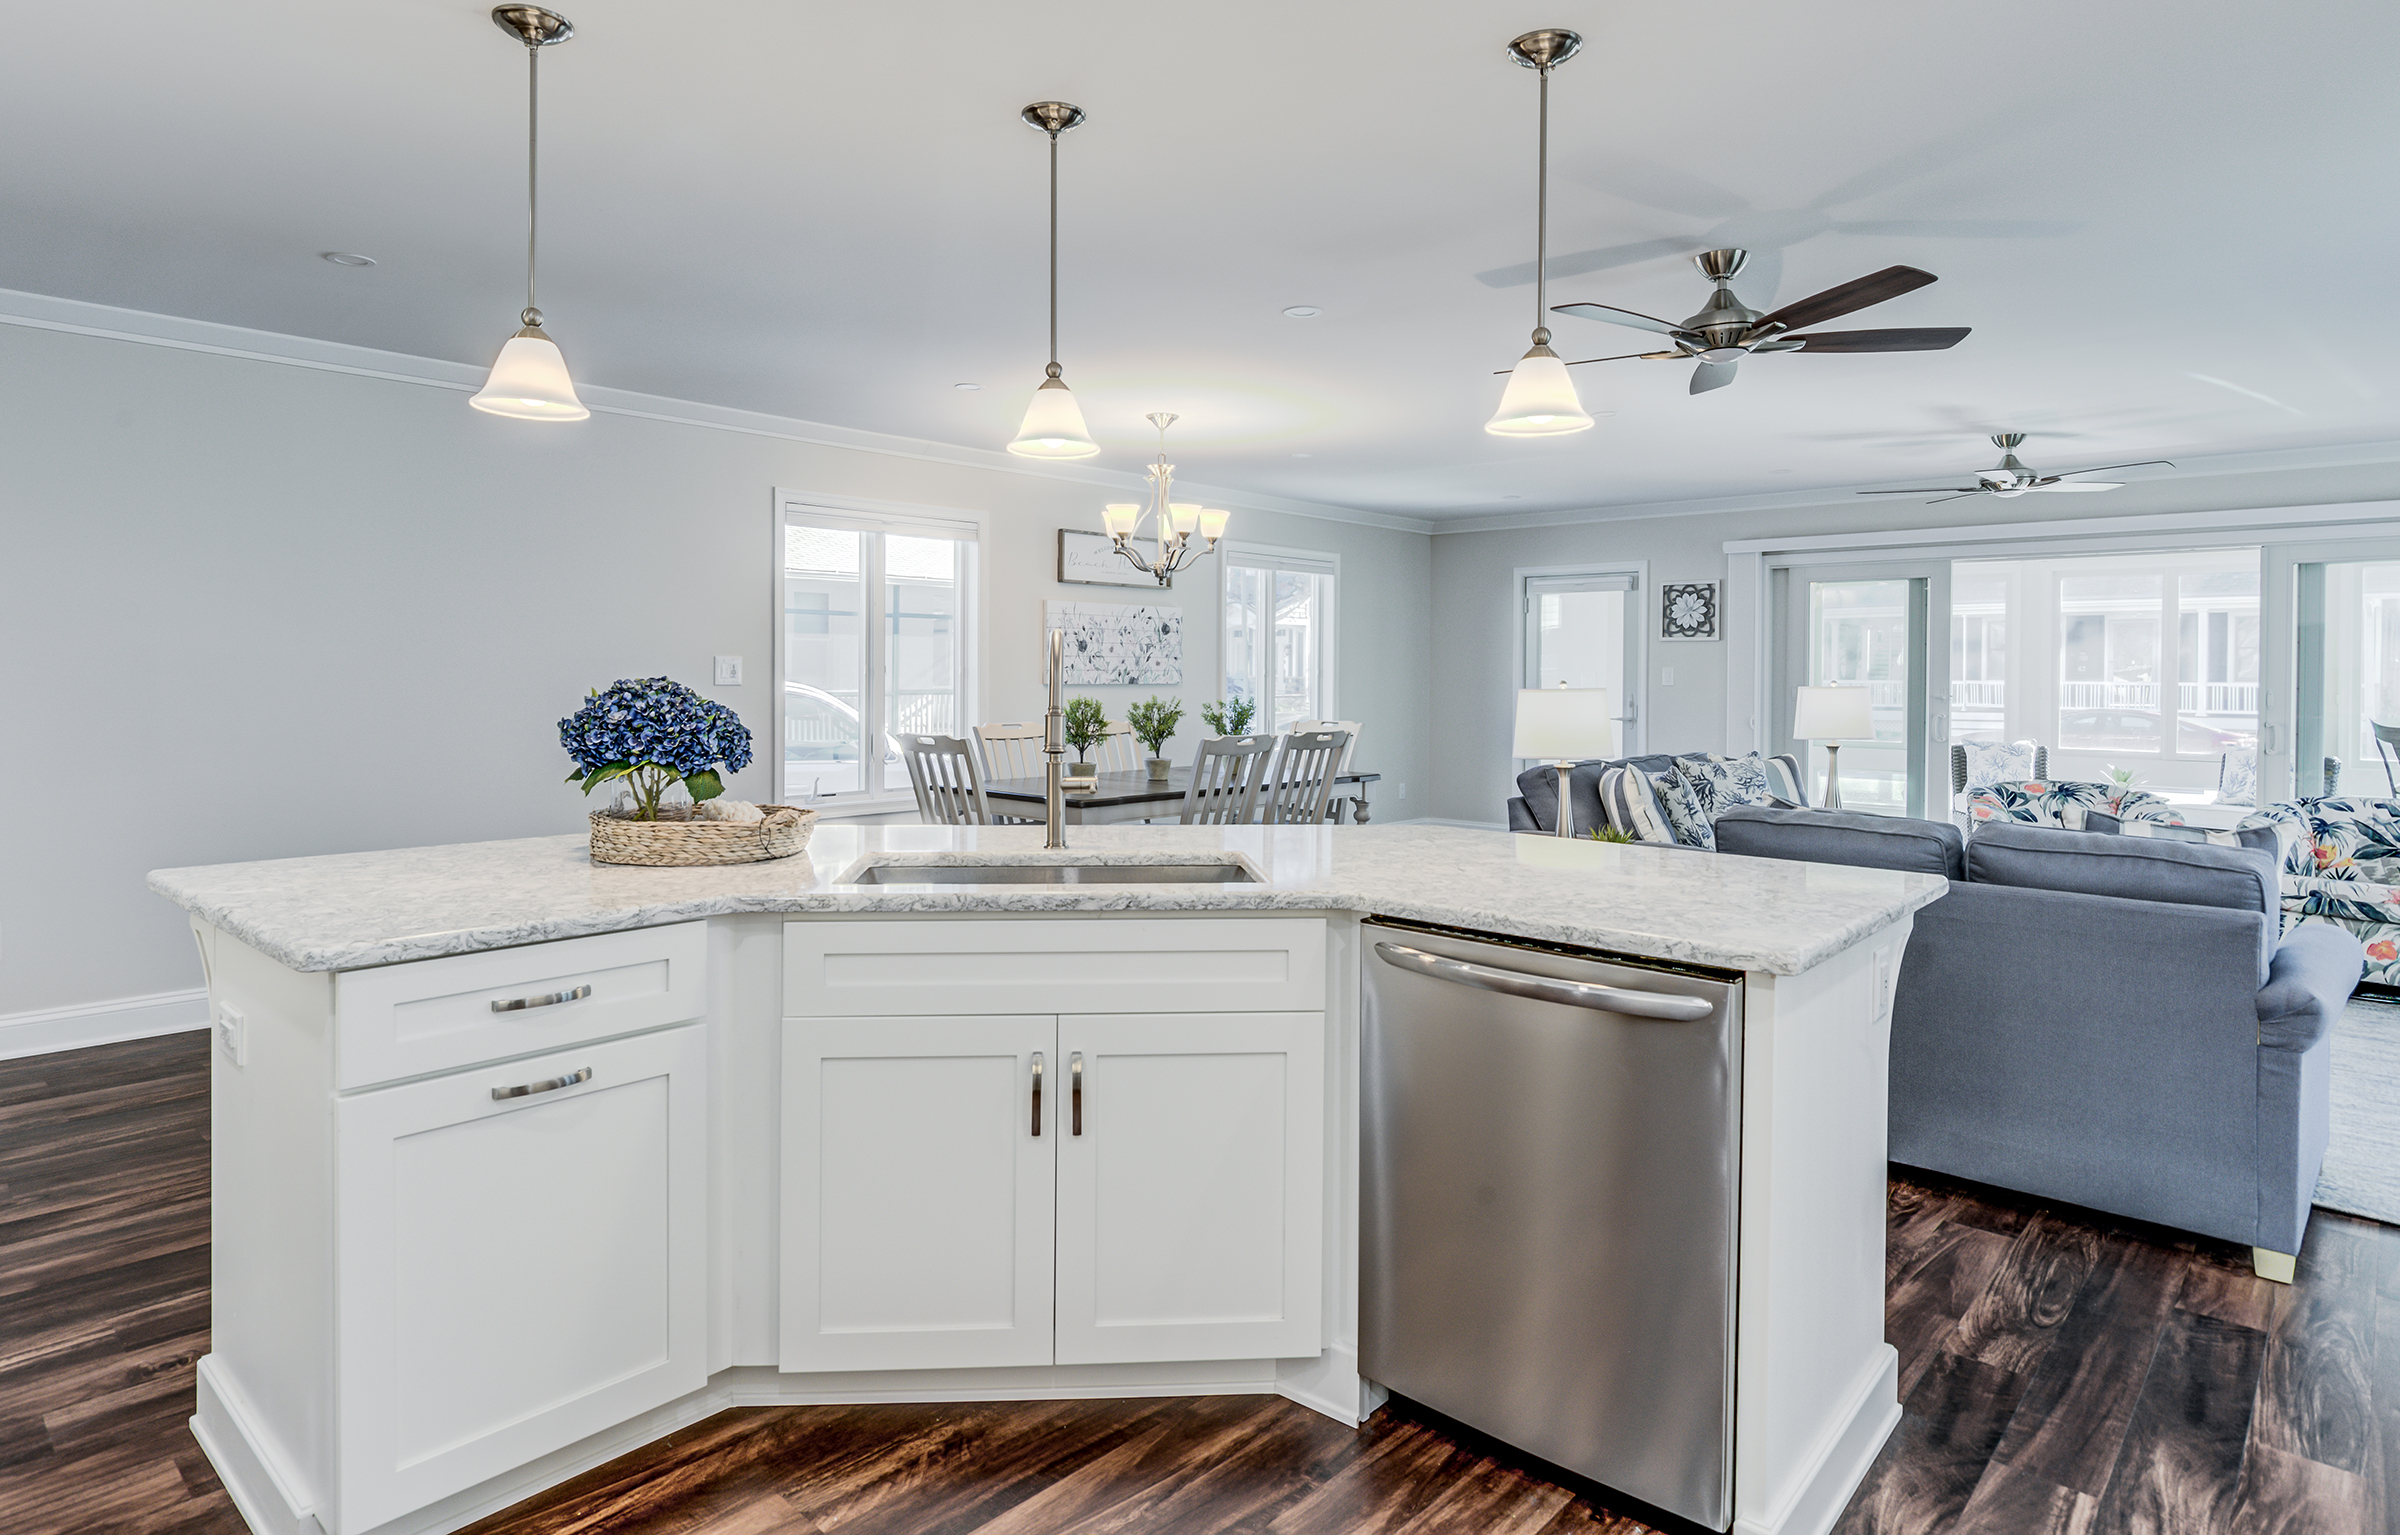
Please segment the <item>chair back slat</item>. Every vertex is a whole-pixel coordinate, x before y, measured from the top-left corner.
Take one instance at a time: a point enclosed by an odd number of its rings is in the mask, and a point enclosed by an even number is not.
[[[1089,758],[1098,772],[1139,772],[1144,762],[1130,724],[1119,722],[1109,727],[1102,741],[1092,749]]]
[[[1349,738],[1335,771],[1337,775],[1349,772],[1352,767],[1361,725],[1355,721],[1326,719],[1297,721],[1290,728],[1291,734],[1339,731],[1346,733]]]
[[[956,825],[988,825],[993,823],[975,753],[966,739],[951,736],[908,734],[898,738],[922,820],[929,824]]]
[[[1042,758],[1043,726],[1039,721],[978,724],[971,728],[980,749],[983,774],[986,781],[1003,779],[1040,777],[1044,769]]]
[[[1333,778],[1350,737],[1343,731],[1294,732],[1283,738],[1282,750],[1262,796],[1260,820],[1263,824],[1292,825],[1317,825],[1326,822]]]
[[[2379,756],[2387,776],[2387,788],[2394,797],[2400,797],[2400,775],[2396,775],[2395,769],[2400,766],[2400,726],[2382,724],[2369,721]]]
[[[1180,817],[1182,824],[1249,824],[1253,819],[1260,785],[1279,738],[1265,735],[1203,739],[1199,744]]]

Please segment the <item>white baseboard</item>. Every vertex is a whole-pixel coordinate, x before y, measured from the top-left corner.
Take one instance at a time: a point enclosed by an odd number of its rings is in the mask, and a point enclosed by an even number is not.
[[[205,989],[190,989],[0,1016],[0,1059],[10,1059],[206,1028],[209,1024]]]
[[[1378,819],[1370,824],[1386,826],[1417,825],[1447,826],[1488,831],[1506,831],[1509,827],[1503,822],[1491,822],[1429,816],[1395,820]]]

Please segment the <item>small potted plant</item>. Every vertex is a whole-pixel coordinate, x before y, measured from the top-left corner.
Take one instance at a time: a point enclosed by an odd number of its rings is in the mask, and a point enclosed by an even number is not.
[[[603,784],[617,783],[631,795],[628,806],[591,813],[591,855],[596,862],[668,865],[731,863],[786,856],[802,849],[816,814],[783,806],[738,807],[738,816],[702,819],[697,808],[723,794],[722,768],[739,771],[752,761],[752,735],[733,710],[665,677],[620,680],[604,690],[594,689],[581,709],[558,722],[560,743],[578,766],[565,781],[581,786],[587,796]],[[688,801],[668,803],[666,793],[681,785]]]
[[[1247,734],[1256,714],[1256,702],[1250,698],[1238,697],[1229,702],[1222,699],[1201,706],[1200,712],[1205,723],[1220,737],[1239,736]]]
[[[1146,763],[1148,779],[1156,784],[1166,782],[1170,776],[1171,762],[1165,755],[1166,744],[1176,733],[1184,712],[1179,701],[1161,699],[1155,695],[1128,708],[1128,722],[1135,736],[1144,743],[1149,753]]]
[[[1064,712],[1063,732],[1065,743],[1075,749],[1078,761],[1062,771],[1062,781],[1072,781],[1080,787],[1090,787],[1096,785],[1097,769],[1086,760],[1089,750],[1104,740],[1110,724],[1100,701],[1089,697],[1076,697],[1067,702]]]

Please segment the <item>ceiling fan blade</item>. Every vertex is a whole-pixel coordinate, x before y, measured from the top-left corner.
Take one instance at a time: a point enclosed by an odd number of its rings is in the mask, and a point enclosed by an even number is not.
[[[1971,496],[1990,493],[1987,489],[1980,487],[1974,490],[1961,492],[1957,494],[1941,497],[1927,504],[1941,504],[1948,500],[1962,499]]]
[[[1894,266],[1808,297],[1762,317],[1756,329],[1779,324],[1784,330],[1795,330],[1878,304],[1937,281],[1935,275],[1907,266]]]
[[[1552,306],[1552,312],[1575,315],[1579,317],[1642,329],[1670,336],[1691,334],[1678,325],[1634,312],[1595,303],[1575,303]]]
[[[1563,365],[1567,366],[1575,366],[1598,362],[1652,358],[1678,359],[1686,355],[1678,352],[1660,353],[1619,354],[1608,357],[1572,360]],[[1505,376],[1513,372],[1513,368],[1504,370],[1494,370],[1495,376]]]
[[[1980,487],[1920,487],[1922,488],[1887,490],[1868,490],[1855,493],[1869,495],[1924,495],[1948,492],[1959,494],[1972,494],[1980,492]]]
[[[1889,329],[1837,332],[1815,332],[1792,338],[1806,343],[1804,351],[1811,354],[1874,353],[1941,350],[1953,346],[1970,334],[1970,328],[1922,328],[1918,329]]]
[[[2173,467],[2173,462],[2160,460],[2101,466],[2075,471],[2065,471],[2053,478],[2064,478],[2077,475],[2105,472],[2136,467],[2149,467],[2156,466]]]
[[[2041,492],[2096,492],[2124,488],[2122,482],[2086,481],[2055,481],[2035,484],[2028,489]]]
[[[1697,365],[1692,376],[1688,392],[1693,395],[1721,388],[1733,382],[1739,364],[1735,362],[1704,362]]]

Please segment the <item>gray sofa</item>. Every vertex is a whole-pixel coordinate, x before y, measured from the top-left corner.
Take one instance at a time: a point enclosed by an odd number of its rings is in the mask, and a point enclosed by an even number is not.
[[[2258,851],[1987,822],[1970,842],[1948,824],[1835,812],[1731,807],[1715,820],[1721,854],[1927,871],[1950,879],[1949,894],[1918,913],[1899,979],[1892,1018],[1889,1156],[1895,1161],[2251,1246],[2259,1273],[2289,1282],[2327,1141],[2331,1030],[2360,973],[2360,943],[2335,927],[2302,925],[2280,940],[2276,860]]]
[[[1573,764],[1569,775],[1569,792],[1573,813],[1572,828],[1580,834],[1606,823],[1598,792],[1598,780],[1604,771],[1626,765],[1653,774],[1673,771],[1674,757],[1670,754],[1655,754],[1622,759],[1595,759]],[[1520,793],[1506,803],[1510,831],[1517,832],[1554,832],[1556,828],[1557,774],[1554,766],[1542,765],[1521,772],[1516,779]]]

